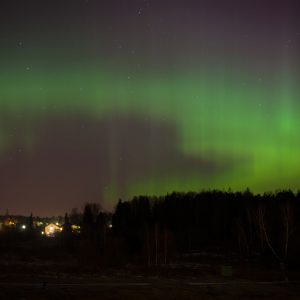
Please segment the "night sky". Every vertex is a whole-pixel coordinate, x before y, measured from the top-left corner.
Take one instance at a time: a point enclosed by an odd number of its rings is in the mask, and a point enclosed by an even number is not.
[[[278,0],[208,0],[204,1],[174,0],[58,0],[20,1],[8,0],[0,4],[0,215],[6,212],[41,215],[63,214],[75,207],[81,208],[85,202],[99,202],[106,209],[112,209],[120,197],[126,199],[139,194],[162,194],[174,191],[197,191],[210,188],[242,190],[248,187],[255,193],[284,188],[300,189],[300,101],[299,97],[300,47],[300,1]]]

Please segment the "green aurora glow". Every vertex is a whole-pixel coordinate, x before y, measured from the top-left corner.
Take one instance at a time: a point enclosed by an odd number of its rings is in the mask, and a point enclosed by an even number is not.
[[[7,3],[7,10],[0,11],[2,26],[0,66],[0,179],[4,185],[0,195],[5,208],[45,214],[62,212],[88,201],[101,200],[106,207],[112,208],[119,197],[128,198],[138,194],[161,194],[176,191],[198,190],[211,188],[241,190],[248,187],[255,192],[264,192],[283,188],[296,190],[300,188],[300,130],[299,74],[300,24],[295,1],[195,1],[157,1],[150,0],[124,1],[118,0],[90,1],[46,1],[28,0],[19,4]],[[46,204],[56,198],[56,209]],[[72,177],[75,172],[82,172],[82,178]],[[85,134],[80,130],[81,123],[86,129]],[[69,153],[70,163],[66,162]]]
[[[94,117],[100,118],[111,111],[118,111],[128,115],[133,111],[152,118],[168,120],[175,123],[180,133],[180,142],[178,146],[183,153],[195,156],[213,152],[219,158],[232,157],[241,158],[241,165],[228,174],[223,174],[219,177],[206,179],[200,176],[194,175],[184,180],[178,175],[174,178],[157,178],[149,179],[144,182],[133,182],[128,188],[130,195],[138,193],[159,193],[174,190],[209,188],[227,188],[242,189],[248,186],[257,192],[279,188],[298,188],[300,159],[299,154],[300,144],[298,129],[300,125],[299,114],[300,108],[296,101],[300,90],[290,82],[284,83],[280,77],[269,82],[264,79],[252,78],[248,75],[225,74],[226,71],[212,71],[208,74],[182,72],[178,70],[173,74],[154,73],[131,76],[128,70],[113,69],[108,67],[101,72],[94,70],[80,71],[75,69],[62,69],[58,72],[50,69],[39,70],[38,66],[31,66],[29,70],[11,69],[1,72],[1,89],[0,94],[2,107],[16,115],[29,111],[29,122],[25,131],[25,142],[29,145],[34,144],[34,137],[31,133],[39,114],[44,108],[67,112],[71,110],[85,111]],[[1,130],[1,149],[9,147],[11,142],[10,130]]]

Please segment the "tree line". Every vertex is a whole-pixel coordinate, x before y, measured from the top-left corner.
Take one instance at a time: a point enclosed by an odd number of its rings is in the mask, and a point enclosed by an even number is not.
[[[297,259],[300,248],[300,192],[296,194],[289,190],[283,190],[275,192],[255,195],[248,189],[243,192],[222,191],[216,190],[209,191],[181,193],[174,192],[162,197],[138,196],[129,201],[119,201],[112,218],[114,235],[124,239],[130,253],[137,255],[143,254],[149,264],[156,264],[167,263],[175,255],[207,250],[223,253],[235,253],[241,257],[261,256],[268,257],[282,263]]]
[[[296,193],[290,190],[280,190],[273,193],[254,194],[248,189],[242,192],[213,190],[183,193],[175,192],[162,196],[139,196],[127,201],[119,200],[113,213],[105,213],[99,204],[87,203],[82,212],[74,208],[70,213],[65,215],[63,229],[58,239],[60,247],[79,256],[93,259],[97,258],[108,263],[126,263],[130,261],[151,266],[156,266],[169,263],[183,255],[202,252],[211,252],[229,256],[234,255],[241,258],[259,257],[285,265],[287,264],[300,265],[300,260],[298,256],[300,252],[300,192]],[[40,232],[36,231],[35,236],[33,225],[33,215],[28,218],[28,229],[33,233],[27,236],[31,238],[41,239]],[[81,229],[79,234],[72,231],[72,224],[79,225]]]

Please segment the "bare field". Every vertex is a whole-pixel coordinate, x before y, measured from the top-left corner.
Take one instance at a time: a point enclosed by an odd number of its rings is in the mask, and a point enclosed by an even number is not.
[[[59,262],[38,260],[25,261],[17,259],[0,260],[0,299],[21,300],[48,300],[53,299],[65,300],[69,299],[76,300],[115,299],[129,300],[156,299],[240,299],[300,299],[300,284],[298,272],[290,272],[290,282],[280,281],[280,272],[275,268],[269,268],[261,266],[237,264],[233,266],[233,277],[225,278],[220,275],[220,264],[193,264],[189,263],[173,264],[158,268],[147,269],[130,265],[120,269],[102,269],[94,266],[84,267],[76,263],[71,259]]]
[[[138,299],[202,299],[295,299],[300,299],[300,286],[296,283],[275,284],[265,283],[254,283],[233,281],[225,283],[214,284],[206,283],[204,284],[197,282],[192,283],[184,281],[169,280],[160,278],[153,279],[149,278],[145,280],[129,278],[121,280],[117,278],[108,278],[96,282],[94,277],[93,282],[85,280],[75,283],[68,281],[43,285],[42,283],[30,284],[11,284],[1,285],[0,295],[0,299],[46,300],[51,299],[58,299],[65,300],[70,299],[74,300],[115,299],[133,300]]]

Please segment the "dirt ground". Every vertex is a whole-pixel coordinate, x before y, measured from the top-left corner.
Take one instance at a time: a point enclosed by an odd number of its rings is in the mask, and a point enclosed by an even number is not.
[[[139,279],[134,281],[132,279],[120,281],[119,279],[114,281],[114,278],[106,278],[102,283],[94,284],[84,281],[74,284],[67,282],[56,285],[55,283],[43,285],[43,283],[32,285],[1,285],[0,294],[0,299],[37,300],[52,300],[56,299],[65,300],[69,299],[76,300],[115,299],[131,300],[156,299],[190,299],[188,300],[197,299],[270,299],[300,299],[300,284],[294,283],[273,284],[267,283],[251,283],[247,282],[241,283],[236,281],[232,281],[224,284],[206,284],[202,285],[191,284],[190,282],[162,279],[157,278],[144,280]]]
[[[0,259],[0,300],[69,300],[94,300],[98,299],[105,300],[119,299],[124,300],[180,299],[187,300],[200,299],[204,300],[209,299],[270,299],[275,300],[280,299],[289,300],[300,299],[300,271],[289,271],[289,281],[285,281],[280,272],[278,266],[264,266],[251,263],[233,263],[233,274],[229,277],[222,276],[220,271],[222,265],[218,262],[182,263],[174,263],[163,267],[148,269],[138,268],[131,265],[118,269],[109,270],[93,267],[86,268],[86,265],[80,265],[71,259],[60,262],[34,259],[26,260],[15,257],[2,257]]]

